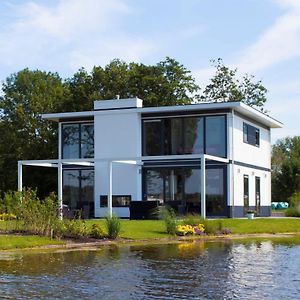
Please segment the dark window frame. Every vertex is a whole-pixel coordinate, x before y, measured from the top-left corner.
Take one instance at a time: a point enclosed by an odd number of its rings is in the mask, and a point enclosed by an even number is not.
[[[63,144],[64,138],[64,128],[63,130],[64,125],[78,125],[78,134],[79,134],[78,138],[79,142],[77,146],[78,146],[78,149],[79,157],[70,158],[73,159],[78,159],[85,158],[83,157],[82,156],[82,136],[81,138],[82,132],[82,128],[81,130],[82,125],[93,125],[94,127],[94,122],[65,122],[67,123],[62,122],[61,125],[61,156],[63,160],[64,158],[64,142]],[[94,153],[92,157],[85,157],[86,158],[94,158]],[[95,143],[93,145],[93,151],[95,148]],[[95,141],[95,139],[93,140]]]
[[[243,122],[243,142],[256,147],[260,147],[260,129],[254,126],[247,123]]]

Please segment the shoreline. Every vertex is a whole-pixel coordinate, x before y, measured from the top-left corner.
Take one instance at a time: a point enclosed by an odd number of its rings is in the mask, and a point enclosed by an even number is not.
[[[199,242],[210,242],[231,241],[242,240],[240,241],[263,239],[278,239],[299,238],[300,241],[300,236],[299,232],[290,232],[286,233],[276,233],[272,234],[268,233],[256,234],[236,234],[212,236],[182,236],[163,238],[135,239],[120,238],[113,240],[106,239],[100,240],[90,240],[86,241],[70,239],[62,240],[63,244],[52,244],[40,246],[21,248],[8,249],[4,250],[0,249],[0,260],[7,259],[7,256],[11,256],[19,254],[31,252],[32,253],[39,253],[48,252],[57,253],[77,251],[97,251],[104,247],[115,246],[135,246],[169,244],[178,244],[198,241]]]

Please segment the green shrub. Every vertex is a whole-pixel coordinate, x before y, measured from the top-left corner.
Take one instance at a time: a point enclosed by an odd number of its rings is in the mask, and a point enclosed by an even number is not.
[[[288,208],[287,208],[285,212],[285,216],[290,217],[300,217],[300,212],[298,208],[294,207],[290,207]]]
[[[3,198],[0,199],[0,212],[2,213],[17,214],[17,213],[19,206],[21,203],[22,192],[10,191],[9,191],[4,194]]]
[[[204,219],[201,215],[197,214],[189,214],[184,217],[182,222],[183,222],[184,225],[196,226],[199,224],[203,224],[205,229],[204,232],[208,235],[214,235],[222,232],[223,228],[223,224],[221,220],[212,220]]]
[[[62,230],[64,231],[63,236],[73,238],[82,238],[88,236],[89,232],[89,231],[84,221],[82,220],[77,220],[73,219],[75,220],[65,220],[63,221],[65,228],[65,230],[62,226]]]
[[[196,226],[199,224],[204,224],[205,220],[204,218],[197,214],[190,214],[186,215],[183,219],[183,224],[187,225]]]
[[[292,196],[291,195],[288,199],[290,207],[292,207],[297,208],[300,204],[300,192],[296,192],[298,193],[293,193]]]
[[[105,237],[105,235],[104,231],[100,225],[98,224],[93,224],[90,230],[89,235],[94,238],[99,239],[101,239]]]
[[[110,216],[106,216],[105,219],[105,223],[107,231],[108,237],[112,239],[116,239],[119,235],[120,234],[121,226],[120,220],[117,216],[113,214],[110,218]]]
[[[176,233],[176,227],[178,224],[178,222],[176,218],[176,215],[173,209],[169,208],[165,208],[162,212],[162,218],[165,224],[166,231],[168,234],[175,235]]]

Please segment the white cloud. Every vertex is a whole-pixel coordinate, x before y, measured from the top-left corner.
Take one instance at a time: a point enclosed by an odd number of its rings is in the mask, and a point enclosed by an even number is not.
[[[14,11],[15,16],[0,32],[0,44],[5,46],[0,47],[0,67],[16,71],[27,66],[31,68],[40,68],[59,72],[65,75],[83,66],[89,68],[94,65],[105,64],[116,57],[127,61],[130,60],[139,61],[146,55],[155,50],[154,46],[149,40],[136,38],[122,31],[122,21],[134,13],[130,7],[121,0],[59,0],[46,5],[38,1],[24,1],[19,4],[10,3],[9,8]]]
[[[139,38],[131,39],[120,37],[116,39],[105,38],[94,44],[92,48],[87,46],[70,51],[69,56],[70,67],[74,70],[78,69],[79,66],[84,66],[88,69],[91,69],[95,64],[95,60],[100,65],[104,65],[114,58],[121,58],[122,60],[129,61],[139,62],[142,56],[146,55],[151,52],[155,50],[152,44],[145,40]]]
[[[251,45],[242,52],[238,54],[238,58],[235,62],[235,66],[238,66],[239,70],[251,73],[266,69],[278,63],[292,59],[300,56],[300,0],[276,0],[275,3],[277,3],[286,10],[284,14],[277,18],[277,19],[273,25],[262,33],[257,39],[255,43]]]

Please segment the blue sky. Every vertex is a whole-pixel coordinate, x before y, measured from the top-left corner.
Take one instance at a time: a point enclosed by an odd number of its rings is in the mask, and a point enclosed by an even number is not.
[[[0,0],[0,80],[4,81],[7,76],[24,68],[36,69],[57,72],[64,78],[71,76],[82,66],[89,70],[95,65],[105,65],[115,58],[119,58],[128,62],[133,61],[148,64],[154,64],[168,56],[175,58],[190,70],[200,86],[205,86],[214,71],[210,63],[210,59],[222,58],[225,64],[233,68],[237,67],[240,75],[247,73],[255,75],[257,80],[261,79],[269,91],[266,108],[271,116],[284,123],[284,128],[273,130],[273,142],[282,137],[300,135],[300,0],[142,0],[31,0]]]

